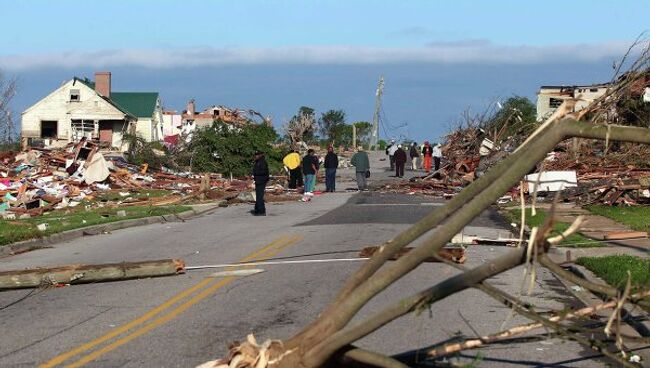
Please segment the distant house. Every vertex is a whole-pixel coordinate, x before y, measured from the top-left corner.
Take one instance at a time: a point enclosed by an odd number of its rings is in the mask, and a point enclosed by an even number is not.
[[[596,84],[585,86],[541,86],[537,96],[537,120],[542,121],[549,117],[565,100],[569,99],[576,100],[574,111],[579,111],[587,106],[592,102],[606,93],[610,84]]]
[[[148,141],[156,141],[162,139],[162,110],[159,94],[155,92],[112,92],[111,87],[111,72],[96,72],[94,81],[75,77],[62,85],[47,96],[24,111],[21,117],[21,142],[24,147],[38,144],[53,148],[62,147],[71,142],[77,142],[83,137],[96,141],[105,148],[123,150],[127,148],[123,143],[123,134],[128,133],[136,134]]]

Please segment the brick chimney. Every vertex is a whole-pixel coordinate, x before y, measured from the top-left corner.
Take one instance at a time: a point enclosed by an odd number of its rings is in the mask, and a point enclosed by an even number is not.
[[[111,92],[111,72],[95,72],[95,89],[97,93],[105,97],[110,98]]]
[[[187,114],[190,116],[194,116],[195,114],[195,103],[194,99],[192,99],[188,101],[187,106]]]

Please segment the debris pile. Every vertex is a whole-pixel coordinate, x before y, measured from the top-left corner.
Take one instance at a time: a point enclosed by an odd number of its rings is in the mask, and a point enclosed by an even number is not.
[[[191,199],[222,199],[234,201],[251,201],[240,194],[249,192],[253,186],[251,180],[226,180],[219,174],[209,174],[199,175],[190,173],[174,172],[163,167],[161,171],[144,164],[140,166],[129,164],[121,155],[109,154],[104,155],[96,144],[82,139],[79,143],[71,144],[64,149],[54,150],[35,148],[22,152],[0,152],[0,218],[9,219],[34,217],[53,210],[72,208],[82,204],[87,209],[94,207],[148,205],[155,206],[172,205]],[[270,200],[279,202],[285,194],[282,185],[272,184],[268,189],[271,193]],[[164,191],[164,195],[150,196],[150,191]]]

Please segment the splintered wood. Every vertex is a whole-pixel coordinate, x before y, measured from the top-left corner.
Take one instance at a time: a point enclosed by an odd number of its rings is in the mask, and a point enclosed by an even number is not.
[[[425,262],[442,262],[441,259],[444,259],[452,262],[461,264],[466,261],[465,249],[461,247],[445,247],[440,250],[437,257],[432,256],[428,258]],[[359,252],[359,257],[364,258],[370,258],[379,250],[379,246],[370,246],[362,249],[360,253]],[[407,247],[405,248],[389,259],[396,260],[409,253],[413,248]]]

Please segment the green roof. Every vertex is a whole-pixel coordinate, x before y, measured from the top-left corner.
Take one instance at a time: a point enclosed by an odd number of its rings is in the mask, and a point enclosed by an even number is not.
[[[152,117],[155,109],[158,98],[158,92],[111,92],[110,101],[114,104],[121,110],[139,118],[142,117]]]

